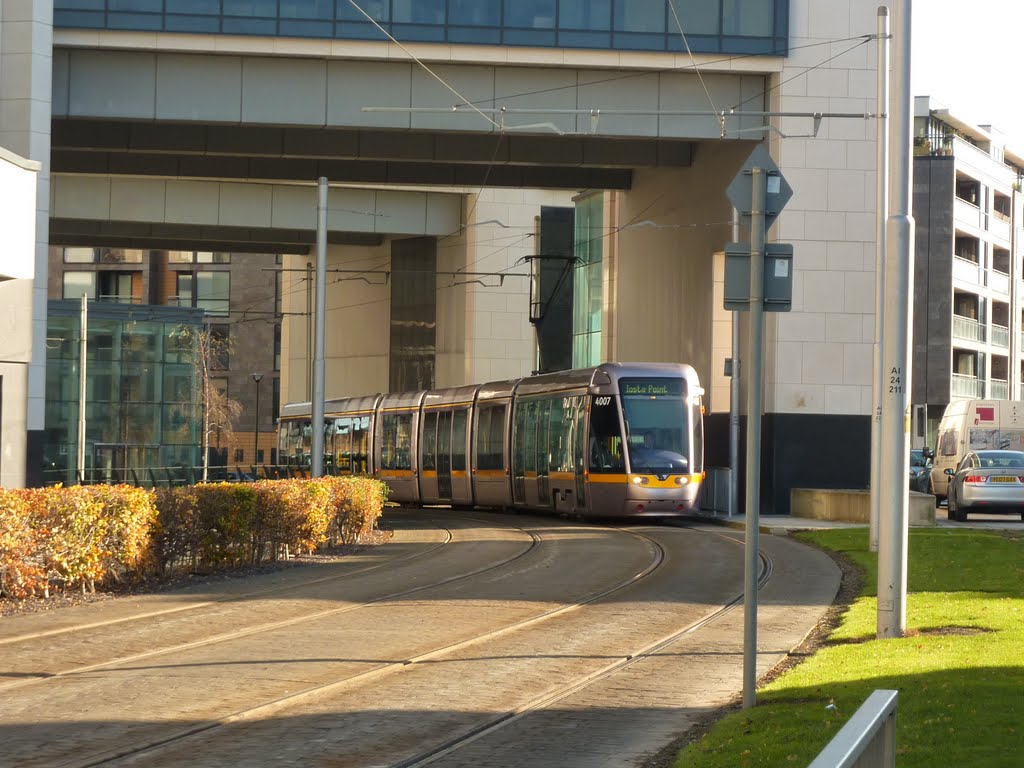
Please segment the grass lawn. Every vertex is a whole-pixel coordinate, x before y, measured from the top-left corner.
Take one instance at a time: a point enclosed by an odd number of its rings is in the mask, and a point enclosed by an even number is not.
[[[910,533],[906,638],[875,640],[877,555],[869,552],[867,528],[801,533],[802,539],[849,556],[864,569],[864,586],[837,629],[814,655],[758,691],[758,706],[724,717],[708,734],[679,753],[674,766],[692,768],[808,765],[875,688],[899,690],[897,717],[897,764],[900,768],[945,766],[1024,767],[1024,537],[1003,536],[974,529],[912,529]]]

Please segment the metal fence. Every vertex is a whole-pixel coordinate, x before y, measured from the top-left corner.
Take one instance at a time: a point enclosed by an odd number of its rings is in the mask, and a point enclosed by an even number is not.
[[[44,485],[55,485],[59,483],[91,485],[114,484],[124,484],[147,488],[172,487],[192,485],[202,481],[203,471],[201,466],[176,466],[170,467],[89,468],[83,473],[60,470],[44,471]],[[309,469],[285,465],[251,465],[246,467],[236,465],[231,467],[223,466],[208,466],[207,482],[251,482],[257,480],[299,478],[310,477]],[[324,473],[329,473],[327,466]]]
[[[875,690],[810,765],[809,768],[894,768],[896,752],[896,716],[898,692],[890,690]]]

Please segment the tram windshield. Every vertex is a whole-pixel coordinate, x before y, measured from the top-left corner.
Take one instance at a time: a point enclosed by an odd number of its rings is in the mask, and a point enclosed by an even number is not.
[[[658,474],[687,473],[699,470],[695,467],[691,470],[691,410],[688,406],[684,380],[679,378],[620,379],[627,448],[631,471],[635,473]]]

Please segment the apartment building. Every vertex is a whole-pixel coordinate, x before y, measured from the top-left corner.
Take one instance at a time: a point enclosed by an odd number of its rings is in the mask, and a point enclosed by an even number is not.
[[[215,430],[210,439],[210,458],[212,466],[244,467],[276,461],[275,421],[280,402],[281,334],[281,256],[277,254],[81,246],[50,247],[48,296],[52,300],[77,300],[84,294],[99,305],[160,306],[202,310],[203,323],[216,344],[210,385],[240,406],[230,430]],[[138,445],[110,446],[107,439],[103,447],[105,465],[110,465],[108,457],[149,456]],[[95,448],[90,442],[86,466],[93,466]],[[115,316],[130,321],[131,311]],[[153,461],[140,459],[142,469]]]
[[[1024,154],[1009,146],[1005,137],[992,127],[972,124],[930,97],[924,96],[915,99],[913,214],[916,222],[912,401],[915,407],[914,445],[933,445],[937,424],[947,403],[958,398],[1021,399],[1024,382],[1024,277],[1021,242],[1024,234],[1024,198],[1021,194]]]

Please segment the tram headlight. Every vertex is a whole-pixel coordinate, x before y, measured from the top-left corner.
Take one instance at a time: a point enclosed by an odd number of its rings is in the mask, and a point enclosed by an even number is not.
[[[687,476],[683,475],[676,478],[677,485],[683,486],[687,485],[691,479]]]
[[[637,486],[648,485],[650,480],[647,477],[640,475],[634,475],[632,478],[632,483]]]

